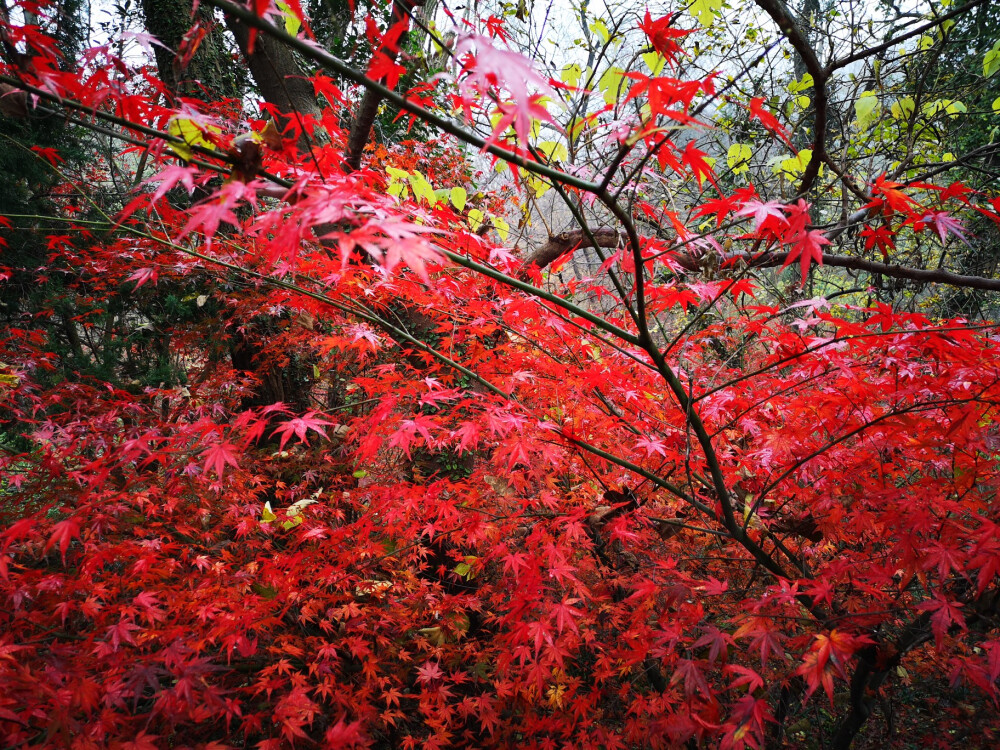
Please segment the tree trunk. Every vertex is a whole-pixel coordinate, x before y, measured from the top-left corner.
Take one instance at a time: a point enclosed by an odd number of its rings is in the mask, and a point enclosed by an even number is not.
[[[143,0],[142,8],[147,30],[167,47],[153,46],[160,77],[172,95],[211,99],[238,98],[242,89],[232,57],[227,50],[224,38],[214,21],[212,10],[204,5],[194,12],[191,0]],[[206,32],[186,65],[181,62],[183,39],[197,24]]]

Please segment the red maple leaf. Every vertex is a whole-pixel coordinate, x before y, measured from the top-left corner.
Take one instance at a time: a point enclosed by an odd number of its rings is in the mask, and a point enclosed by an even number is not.
[[[58,543],[63,563],[65,564],[66,551],[72,539],[80,537],[80,521],[74,517],[71,517],[55,524],[49,539],[44,548],[45,553],[54,545]]]
[[[281,438],[278,450],[283,450],[289,439],[294,435],[304,444],[308,445],[307,432],[311,430],[326,438],[325,426],[332,426],[336,424],[322,417],[314,410],[284,422],[272,432],[272,436],[281,433]]]
[[[749,107],[750,119],[758,119],[763,124],[765,128],[779,137],[790,147],[793,146],[786,130],[772,113],[762,106],[765,100],[763,96],[751,99]]]
[[[934,635],[936,647],[941,650],[944,637],[952,626],[956,626],[963,630],[966,628],[966,623],[961,611],[962,606],[961,602],[947,600],[942,594],[936,593],[934,599],[916,604],[917,609],[933,613],[931,617],[931,628]]]
[[[227,441],[221,441],[206,448],[201,455],[205,458],[204,467],[204,471],[214,470],[221,481],[226,466],[230,465],[234,467],[238,467],[238,461],[236,457],[237,446]]]
[[[33,145],[30,149],[51,165],[55,166],[59,163],[64,161],[55,148]]]
[[[711,166],[705,160],[706,153],[700,150],[694,145],[694,141],[689,141],[683,153],[682,161],[689,166],[697,181],[699,188],[701,187],[703,179],[708,179],[710,183],[718,189]]]
[[[820,230],[810,230],[799,234],[794,239],[783,266],[782,270],[797,258],[800,262],[803,286],[805,284],[811,262],[815,260],[821,267],[823,263],[822,246],[830,244],[830,240],[825,237]]]
[[[870,250],[876,246],[882,253],[884,259],[888,260],[889,250],[895,248],[894,242],[895,234],[890,227],[884,225],[875,227],[867,226],[861,230],[860,235],[865,238],[865,249]]]
[[[876,195],[871,202],[865,204],[864,208],[880,209],[884,215],[888,216],[895,212],[910,213],[919,205],[915,200],[901,191],[902,184],[887,180],[885,175],[880,175],[872,185],[872,192]]]
[[[676,63],[677,54],[681,52],[681,48],[676,41],[685,37],[694,31],[673,28],[673,24],[680,15],[679,13],[672,13],[654,20],[647,8],[643,21],[639,27],[648,37],[653,48],[671,63]]]

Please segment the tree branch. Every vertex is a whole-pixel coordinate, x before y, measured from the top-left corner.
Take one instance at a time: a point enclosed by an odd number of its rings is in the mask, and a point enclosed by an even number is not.
[[[921,269],[878,262],[851,256],[823,254],[823,265],[867,272],[894,278],[906,279],[923,283],[945,284],[952,286],[994,291],[1000,291],[1000,280],[976,276],[961,275],[942,269]],[[734,253],[725,256],[724,261],[729,262],[743,261],[755,268],[774,267],[784,265],[789,253],[767,253],[755,256],[749,253]]]
[[[384,97],[382,93],[372,87],[366,90],[352,124],[345,155],[346,166],[352,171],[360,168],[362,154],[367,143],[381,103]],[[425,0],[394,0],[390,22],[390,28],[408,19],[408,12],[412,6],[423,5]],[[398,39],[395,49],[384,44],[375,54],[384,54],[392,63],[397,59],[400,49],[406,41],[407,30]]]
[[[789,9],[782,0],[756,0],[757,5],[767,13],[778,26],[800,57],[806,69],[813,77],[815,96],[815,113],[812,156],[799,185],[797,193],[802,196],[809,191],[818,176],[825,152],[826,129],[828,97],[825,85],[830,72],[822,66],[806,36],[796,24]]]
[[[598,247],[607,248],[616,248],[625,241],[625,235],[620,231],[608,228],[601,228],[593,231],[592,235],[593,239],[587,236],[583,230],[566,231],[556,235],[550,236],[547,242],[528,256],[524,264],[525,270],[532,265],[542,270],[571,249],[594,247],[594,239]]]

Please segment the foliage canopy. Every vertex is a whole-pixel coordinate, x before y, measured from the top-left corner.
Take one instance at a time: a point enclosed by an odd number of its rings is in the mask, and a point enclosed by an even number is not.
[[[995,742],[1000,658],[1000,473],[996,416],[1000,395],[995,295],[1000,199],[994,178],[1000,61],[996,8],[986,2],[889,4],[698,1],[668,8],[492,6],[206,0],[118,5],[91,30],[76,1],[16,2],[0,16],[0,212],[0,736],[5,747],[141,748],[304,747],[834,747]]]

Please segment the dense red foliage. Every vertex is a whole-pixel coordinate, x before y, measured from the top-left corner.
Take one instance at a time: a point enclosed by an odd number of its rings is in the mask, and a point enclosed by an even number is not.
[[[471,172],[448,137],[378,148],[359,173],[339,168],[345,135],[329,115],[324,143],[303,160],[293,137],[248,151],[246,132],[265,132],[263,121],[204,120],[199,145],[250,166],[223,183],[206,167],[174,157],[161,137],[143,146],[156,170],[109,230],[78,223],[95,209],[78,191],[105,173],[62,171],[65,231],[51,232],[45,267],[15,270],[23,278],[62,274],[84,332],[113,304],[156,305],[168,288],[188,306],[169,323],[169,353],[186,370],[186,385],[141,388],[110,378],[63,378],[45,333],[52,311],[28,315],[0,341],[3,428],[29,445],[0,453],[0,734],[4,746],[101,747],[670,747],[695,739],[726,748],[767,747],[772,727],[806,703],[841,715],[853,680],[946,679],[996,701],[1000,651],[995,619],[1000,547],[995,417],[1000,392],[995,329],[827,300],[772,304],[736,269],[717,281],[669,274],[699,215],[740,222],[697,242],[734,240],[756,249],[784,246],[805,276],[828,240],[811,225],[808,203],[775,204],[747,189],[670,215],[645,204],[672,234],[621,248],[605,265],[627,288],[616,306],[607,276],[573,282],[559,297],[527,286],[540,280],[468,214],[499,211],[505,194],[476,195]],[[203,122],[155,102],[155,80],[123,87],[105,65],[62,72],[41,54],[17,76],[44,91],[166,131],[169,121]],[[952,232],[969,195],[878,181],[872,187],[871,241],[884,250],[896,231]],[[512,54],[477,36],[462,48],[467,76],[454,93],[468,109],[494,107],[487,94],[511,74]],[[638,81],[629,93],[683,120],[693,97],[713,85],[665,78]],[[469,186],[467,207],[392,194],[391,168],[420,173],[435,187]],[[525,61],[495,139],[511,126],[522,137],[541,107]],[[699,150],[666,144],[660,167],[709,187],[717,182]],[[284,372],[300,379],[285,402],[259,403],[264,384]],[[686,39],[646,16],[644,28],[672,57]],[[780,136],[781,129],[755,101],[751,111]],[[35,30],[7,26],[46,51]],[[260,169],[294,184],[279,190]],[[253,351],[251,368],[231,352]]]

